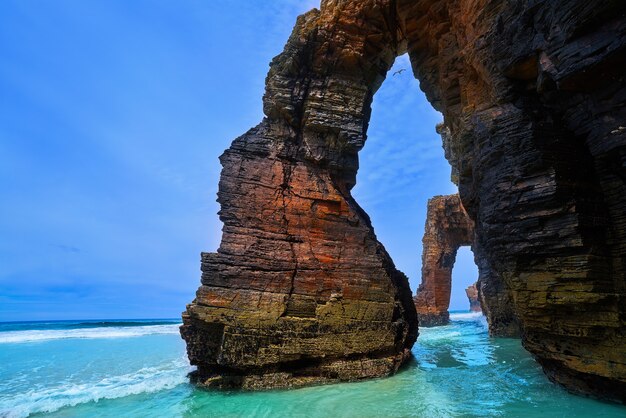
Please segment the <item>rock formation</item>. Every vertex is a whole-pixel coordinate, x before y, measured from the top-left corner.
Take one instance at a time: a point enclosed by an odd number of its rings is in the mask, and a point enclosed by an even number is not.
[[[422,280],[414,299],[419,319],[420,326],[429,326],[444,325],[449,322],[449,315],[448,310],[450,302],[452,270],[459,247],[472,244],[474,232],[473,223],[462,206],[459,196],[455,195],[437,196],[432,198],[428,201],[427,216],[423,238],[422,269]]]
[[[313,10],[299,18],[282,54],[271,62],[264,99],[265,120],[236,140],[220,159],[223,166],[218,195],[224,229],[218,253],[202,253],[202,284],[193,303],[188,306],[181,331],[191,363],[198,366],[196,379],[203,385],[257,388],[298,385],[390,375],[408,358],[417,334],[417,318],[406,276],[398,271],[375,235],[368,217],[351,196],[358,165],[357,153],[364,144],[372,98],[400,50],[394,12],[383,2],[353,2],[325,2],[321,11]]]
[[[444,114],[444,146],[463,205],[475,224],[475,254],[480,273],[479,289],[482,305],[491,327],[507,330],[512,322],[519,321],[524,346],[535,356],[548,376],[570,390],[626,402],[626,83],[626,2],[591,0],[520,1],[482,0],[397,1],[401,29],[407,39],[413,70],[430,102]]]
[[[473,312],[482,312],[481,308],[480,303],[478,296],[478,290],[476,284],[476,282],[465,289],[466,295],[467,295],[470,306],[470,311]]]
[[[417,334],[415,314],[406,280],[377,241],[367,216],[350,195],[358,165],[356,156],[365,139],[371,100],[396,55],[408,51],[414,72],[432,105],[444,114],[444,147],[464,206],[475,225],[474,251],[480,271],[479,295],[493,333],[519,322],[525,347],[535,356],[549,377],[573,391],[626,402],[626,222],[626,2],[609,0],[500,1],[494,0],[324,0],[320,8],[300,17],[283,53],[272,62],[264,101],[265,120],[233,143],[223,156],[219,195],[224,230],[219,252],[202,256],[202,285],[183,317],[182,335],[186,339],[190,361],[198,366],[198,379],[207,384],[229,384],[251,387],[353,379],[392,373],[405,358]]]

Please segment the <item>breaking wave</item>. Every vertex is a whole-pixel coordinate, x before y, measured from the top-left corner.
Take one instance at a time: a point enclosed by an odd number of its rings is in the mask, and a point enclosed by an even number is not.
[[[51,321],[28,321],[0,322],[0,332],[13,331],[40,330],[57,330],[87,328],[118,327],[129,327],[155,325],[168,325],[180,323],[180,319],[161,319],[155,320],[152,319],[148,320],[85,320],[73,321],[69,320]]]
[[[483,314],[482,312],[465,312],[463,313],[450,313],[449,317],[451,321],[478,321],[485,316]]]
[[[187,375],[191,370],[186,358],[181,358],[156,367],[145,367],[133,373],[108,377],[96,382],[62,384],[48,388],[36,388],[27,392],[4,398],[0,397],[0,417],[15,418],[23,418],[35,413],[50,413],[65,407],[90,402],[97,402],[104,399],[112,399],[144,393],[152,393],[173,388],[181,384],[188,382]]]
[[[178,334],[180,324],[170,324],[166,325],[121,326],[114,327],[109,326],[90,328],[85,328],[54,330],[34,330],[10,331],[0,332],[0,344],[13,343],[23,343],[45,341],[64,339],[86,339],[109,338],[122,338],[144,336],[154,334]]]

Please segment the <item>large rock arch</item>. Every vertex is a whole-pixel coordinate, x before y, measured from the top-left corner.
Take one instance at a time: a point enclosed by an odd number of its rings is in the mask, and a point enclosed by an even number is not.
[[[420,325],[425,326],[444,325],[449,322],[449,307],[451,294],[452,272],[458,249],[462,246],[471,246],[474,240],[474,225],[463,207],[458,194],[452,195],[436,196],[428,200],[427,217],[423,239],[422,268],[422,281],[414,298]]]
[[[357,154],[365,139],[371,99],[396,55],[408,49],[415,74],[432,105],[444,114],[444,146],[464,206],[476,227],[475,253],[479,259],[481,300],[493,332],[498,330],[500,308],[488,301],[507,300],[521,326],[524,346],[535,356],[550,377],[575,391],[624,401],[626,390],[626,113],[623,69],[626,61],[626,21],[623,3],[597,0],[558,0],[549,2],[485,0],[327,0],[317,9],[300,17],[283,53],[271,63],[264,100],[265,120],[235,141],[220,159],[224,167],[219,185],[220,216],[225,225],[219,252],[202,256],[202,285],[183,317],[182,335],[186,339],[190,361],[198,366],[198,376],[202,383],[260,387],[392,374],[406,357],[417,335],[416,315],[407,282],[376,239],[368,218],[350,195],[358,165]]]
[[[235,141],[220,159],[223,167],[219,188],[220,218],[225,223],[219,252],[202,255],[202,284],[193,303],[187,308],[182,329],[191,362],[198,365],[198,379],[205,385],[231,385],[249,388],[285,386],[386,375],[394,372],[409,355],[417,334],[417,318],[406,276],[397,270],[382,245],[376,239],[368,217],[350,195],[358,165],[357,153],[364,144],[371,99],[402,48],[394,9],[387,1],[355,2],[325,2],[321,8],[300,16],[283,53],[271,62],[264,99],[265,120]]]

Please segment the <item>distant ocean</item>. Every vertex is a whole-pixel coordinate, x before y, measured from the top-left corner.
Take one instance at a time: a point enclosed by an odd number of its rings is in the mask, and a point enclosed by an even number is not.
[[[451,313],[452,324],[444,327],[420,329],[420,336],[414,349],[415,359],[400,373],[390,378],[290,390],[248,393],[198,390],[189,384],[186,375],[192,370],[186,358],[184,344],[178,334],[179,320],[64,321],[0,323],[0,417],[48,416],[53,417],[385,417],[598,417],[626,417],[626,407],[604,403],[571,395],[548,381],[530,355],[523,350],[518,339],[488,338],[484,317],[478,313]]]

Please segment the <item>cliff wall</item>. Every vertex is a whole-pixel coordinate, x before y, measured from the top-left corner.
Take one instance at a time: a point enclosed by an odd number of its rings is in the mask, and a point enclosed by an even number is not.
[[[533,354],[550,377],[573,391],[624,401],[626,394],[626,87],[624,77],[626,65],[626,3],[617,1],[581,0],[531,1],[471,0],[397,1],[398,13],[416,77],[431,103],[444,114],[444,144],[463,205],[475,223],[476,239],[475,252],[482,273],[479,282],[482,303],[493,331],[506,333],[512,322],[520,321],[524,346]],[[509,305],[513,311],[501,310]]]

